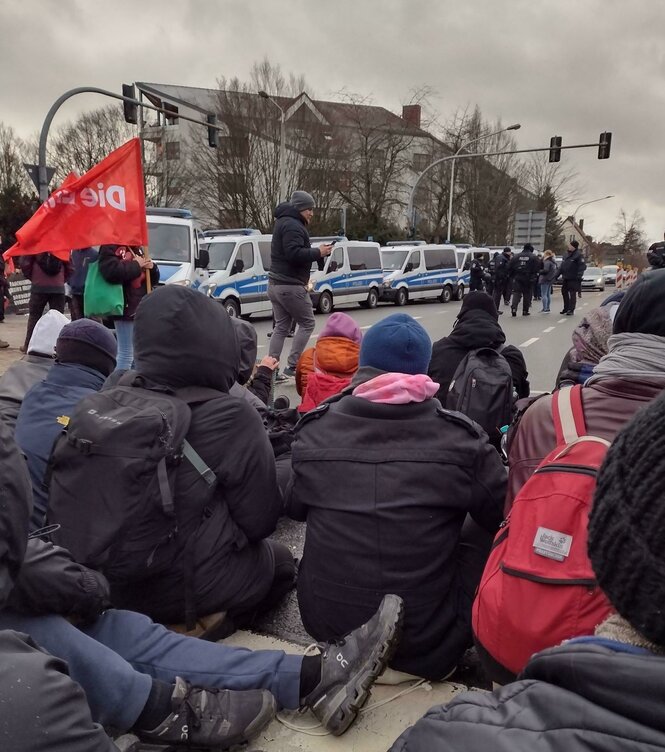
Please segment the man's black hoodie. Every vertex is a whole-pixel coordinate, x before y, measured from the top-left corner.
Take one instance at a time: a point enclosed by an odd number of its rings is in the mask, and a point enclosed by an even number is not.
[[[321,260],[321,255],[318,249],[312,249],[306,224],[299,210],[294,207],[290,202],[284,202],[277,207],[274,214],[276,220],[273,230],[271,250],[271,268],[268,276],[272,284],[307,285],[309,279],[312,262]]]

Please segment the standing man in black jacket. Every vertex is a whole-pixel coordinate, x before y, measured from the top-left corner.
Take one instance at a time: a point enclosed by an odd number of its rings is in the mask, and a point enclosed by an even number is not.
[[[522,252],[512,259],[509,266],[509,274],[513,281],[513,295],[511,305],[511,313],[514,318],[517,314],[517,309],[522,298],[523,300],[523,315],[528,317],[532,296],[534,283],[538,276],[540,268],[540,261],[534,254],[534,247],[528,242],[524,247]]]
[[[557,277],[561,276],[563,280],[562,289],[563,305],[563,309],[560,313],[564,315],[574,315],[577,297],[578,294],[581,290],[581,282],[586,266],[583,256],[580,250],[578,241],[574,240],[569,244],[567,257],[563,260],[560,268]]]
[[[491,271],[493,278],[493,298],[499,315],[503,314],[500,307],[502,297],[507,306],[511,289],[510,280],[509,267],[512,257],[512,251],[510,247],[505,247],[500,255],[495,256],[494,262],[494,266]]]
[[[288,358],[287,366],[276,380],[283,380],[287,377],[294,376],[297,362],[308,341],[315,324],[312,303],[307,289],[312,262],[320,261],[332,251],[332,244],[321,245],[318,249],[312,249],[307,226],[312,219],[315,203],[313,197],[305,191],[294,191],[289,202],[284,202],[276,208],[271,250],[271,268],[269,274],[268,296],[272,304],[275,326],[270,342],[269,355],[280,360],[285,338],[289,335],[292,320],[298,325]]]

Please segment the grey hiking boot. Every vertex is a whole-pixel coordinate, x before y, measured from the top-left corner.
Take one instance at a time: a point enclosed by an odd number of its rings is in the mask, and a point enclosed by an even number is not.
[[[329,732],[337,736],[343,734],[355,720],[359,711],[368,699],[371,687],[382,672],[396,649],[400,636],[403,617],[403,601],[398,595],[386,595],[374,616],[365,624],[350,633],[341,641],[322,646],[321,669],[321,679],[318,686],[303,700]]]
[[[225,750],[245,743],[265,727],[274,717],[276,710],[276,702],[272,694],[266,690],[236,691],[193,687],[177,676],[172,697],[172,712],[155,730],[135,730],[142,740],[166,745],[173,744],[187,748]]]

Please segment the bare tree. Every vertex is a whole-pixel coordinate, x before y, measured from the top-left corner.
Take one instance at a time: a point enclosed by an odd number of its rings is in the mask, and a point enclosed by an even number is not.
[[[636,209],[630,216],[622,207],[613,228],[613,240],[620,246],[622,255],[625,262],[639,268],[645,267],[646,263],[647,240],[644,230],[644,219],[640,212]]]
[[[36,209],[38,205],[34,191],[22,163],[25,158],[25,144],[16,135],[12,128],[7,126],[0,122],[0,253],[15,242],[15,232],[23,225]]]

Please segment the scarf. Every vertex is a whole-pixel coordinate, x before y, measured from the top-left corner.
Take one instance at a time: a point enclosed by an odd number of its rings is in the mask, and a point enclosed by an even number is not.
[[[650,334],[636,333],[613,334],[608,340],[608,354],[604,356],[594,368],[593,376],[586,381],[585,385],[590,385],[602,379],[615,377],[640,380],[650,379],[661,381],[665,378],[665,337]]]
[[[646,649],[655,654],[660,655],[665,655],[665,647],[655,644],[642,635],[627,621],[618,614],[614,613],[596,627],[595,636]]]
[[[582,320],[579,326],[573,331],[572,338],[574,347],[571,356],[572,362],[597,364],[608,351],[608,340],[612,333],[612,324],[609,307],[590,310]]]
[[[425,374],[384,373],[356,387],[352,392],[353,396],[359,397],[374,403],[391,404],[405,404],[414,402],[419,403],[435,396],[440,386]]]

